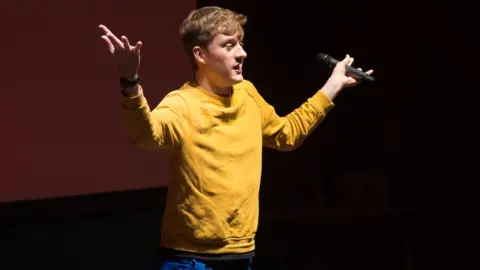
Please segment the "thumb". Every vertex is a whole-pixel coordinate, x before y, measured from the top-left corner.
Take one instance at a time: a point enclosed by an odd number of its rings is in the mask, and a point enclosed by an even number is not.
[[[345,73],[345,70],[347,65],[350,60],[350,56],[347,54],[345,58],[337,63],[335,67],[334,72],[338,74],[339,73]]]
[[[350,54],[346,54],[345,58],[341,61],[344,65],[348,65],[349,62],[351,58],[349,55]]]

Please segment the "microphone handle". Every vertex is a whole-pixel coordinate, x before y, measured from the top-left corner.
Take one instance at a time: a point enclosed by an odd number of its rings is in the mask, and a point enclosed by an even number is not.
[[[374,78],[364,72],[350,66],[346,66],[346,71],[347,75],[359,80],[365,80],[370,82],[374,82]],[[320,53],[317,54],[317,59],[325,62],[332,68],[340,61],[326,54]]]
[[[372,82],[374,81],[374,78],[364,72],[350,66],[346,66],[347,74],[348,75],[356,79],[363,80],[361,79],[366,80]]]

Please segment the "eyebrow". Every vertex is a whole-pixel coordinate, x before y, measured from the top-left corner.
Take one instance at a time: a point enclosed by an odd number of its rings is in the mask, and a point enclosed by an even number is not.
[[[223,43],[222,41],[223,44],[232,43],[242,43],[243,41],[243,39],[241,39],[238,37],[236,38],[230,38],[226,39]]]
[[[226,45],[230,43],[237,43],[241,42],[236,39],[232,38],[229,38],[222,42],[223,45]]]

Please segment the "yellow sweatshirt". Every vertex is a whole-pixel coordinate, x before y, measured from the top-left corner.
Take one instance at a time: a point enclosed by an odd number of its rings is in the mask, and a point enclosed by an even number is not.
[[[122,115],[128,135],[138,147],[153,149],[168,148],[172,179],[169,182],[166,208],[164,213],[161,238],[162,247],[203,254],[244,253],[254,250],[259,211],[259,192],[262,164],[262,146],[283,150],[290,150],[299,146],[334,105],[329,98],[319,91],[298,108],[284,117],[279,117],[273,108],[261,96],[251,82],[246,80],[236,85],[231,98],[217,96],[201,89],[198,85],[188,82],[178,89],[167,94],[157,107],[150,111],[141,87],[139,96],[122,98]]]

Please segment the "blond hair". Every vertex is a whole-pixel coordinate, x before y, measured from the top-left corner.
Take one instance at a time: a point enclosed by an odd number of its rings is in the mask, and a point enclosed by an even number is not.
[[[193,53],[193,48],[197,46],[205,48],[217,34],[233,35],[239,33],[241,41],[244,36],[243,26],[247,23],[247,17],[230,10],[214,6],[206,6],[191,12],[183,22],[180,27],[180,33],[182,37],[184,48],[194,69],[198,68],[197,67]]]

